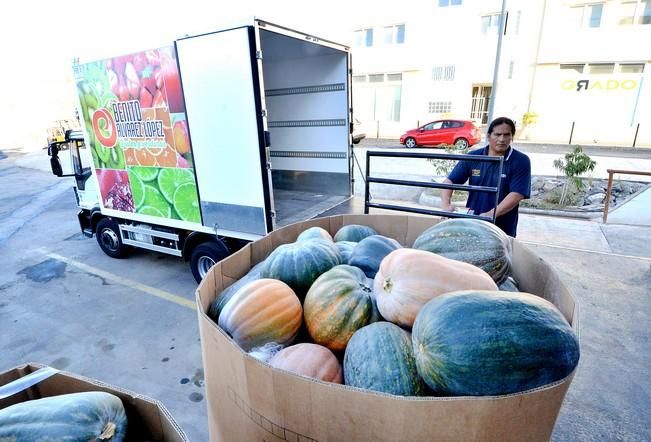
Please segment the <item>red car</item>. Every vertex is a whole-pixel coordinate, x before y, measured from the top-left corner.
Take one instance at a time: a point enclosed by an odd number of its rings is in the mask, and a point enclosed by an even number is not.
[[[428,123],[418,128],[414,129],[408,131],[400,137],[400,143],[409,148],[420,146],[435,146],[443,144],[452,145],[462,148],[466,148],[477,144],[481,138],[481,133],[472,121],[468,120],[459,120],[447,119],[445,120],[439,120]]]

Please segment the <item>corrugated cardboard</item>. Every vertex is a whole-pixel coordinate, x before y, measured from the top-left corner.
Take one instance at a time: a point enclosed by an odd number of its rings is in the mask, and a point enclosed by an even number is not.
[[[0,409],[25,401],[64,394],[91,391],[102,391],[114,394],[122,400],[127,415],[128,423],[127,440],[134,441],[169,442],[188,442],[187,437],[164,406],[156,400],[92,379],[67,372],[60,371],[56,374],[23,391],[4,399],[0,399]],[[4,385],[38,370],[44,366],[40,364],[28,363],[0,373],[0,385]]]
[[[372,226],[381,234],[397,239],[401,244],[410,246],[420,233],[441,219],[428,217],[392,215],[343,215],[307,221],[282,228],[251,244],[214,266],[197,290],[198,312],[206,387],[210,439],[214,441],[401,441],[462,440],[539,441],[549,440],[564,397],[574,374],[556,383],[522,393],[495,397],[405,398],[322,382],[273,368],[247,355],[206,315],[210,304],[223,289],[241,277],[253,266],[265,258],[278,245],[294,241],[300,232],[309,227],[321,226],[333,234],[344,224],[360,224]],[[513,273],[522,290],[539,295],[553,302],[561,311],[578,334],[578,314],[573,297],[550,266],[517,240],[513,240]]]

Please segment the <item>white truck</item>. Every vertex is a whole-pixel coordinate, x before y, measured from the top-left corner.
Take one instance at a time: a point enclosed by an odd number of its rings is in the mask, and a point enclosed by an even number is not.
[[[102,60],[74,64],[82,132],[68,131],[65,141],[50,144],[49,152],[56,176],[74,176],[80,226],[86,237],[96,236],[100,249],[113,258],[125,257],[133,246],[178,256],[188,261],[195,279],[199,282],[212,265],[247,242],[261,237],[279,227],[315,216],[352,197],[352,137],[351,59],[349,47],[257,19],[243,25],[177,39],[167,46]],[[64,173],[59,155],[70,154],[71,173]]]

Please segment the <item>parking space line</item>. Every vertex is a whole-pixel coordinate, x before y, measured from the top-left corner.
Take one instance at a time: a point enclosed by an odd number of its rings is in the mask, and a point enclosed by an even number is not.
[[[53,253],[44,252],[46,256],[75,267],[85,272],[92,274],[121,285],[146,293],[187,308],[196,310],[195,302],[186,299],[182,297],[126,278],[120,277],[114,274],[96,268],[67,257]]]

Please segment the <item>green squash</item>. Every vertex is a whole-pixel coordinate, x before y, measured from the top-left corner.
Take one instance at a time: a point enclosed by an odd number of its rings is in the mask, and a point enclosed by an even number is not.
[[[378,233],[376,230],[368,226],[353,224],[342,226],[337,232],[334,237],[334,241],[337,242],[343,241],[358,242],[367,237],[373,235],[377,235]]]
[[[382,259],[391,252],[402,247],[395,239],[380,235],[371,235],[361,240],[353,249],[348,264],[361,268],[368,278],[374,278],[379,269]]]
[[[347,241],[339,241],[335,243],[341,255],[342,264],[348,264],[354,248],[357,242]]]
[[[0,441],[57,441],[76,442],[99,441],[118,442],[124,440],[127,432],[127,417],[121,399],[112,394],[98,391],[65,394],[22,402],[0,410]]]
[[[297,242],[303,241],[311,239],[321,239],[331,241],[333,241],[333,239],[329,232],[322,228],[317,226],[315,226],[307,229],[300,233],[297,238]]]
[[[415,360],[411,345],[410,333],[389,322],[375,322],[360,329],[352,336],[345,351],[343,364],[344,374],[344,383],[351,386],[386,393],[404,396],[423,396],[427,390],[417,371]]]
[[[435,393],[444,396],[477,396],[509,394],[536,388],[563,379],[575,369],[579,360],[579,342],[573,330],[558,309],[551,303],[540,297],[526,293],[517,293],[498,291],[460,291],[444,294],[431,300],[419,312],[412,328],[412,342],[418,373]]]
[[[312,283],[322,274],[341,263],[341,257],[339,251],[334,242],[320,239],[313,239],[280,245],[266,258],[261,270],[261,277],[281,280],[290,286],[302,300]]]
[[[498,285],[508,277],[511,271],[511,248],[509,237],[500,229],[493,224],[483,220],[455,218],[443,221],[427,229],[416,238],[412,248],[426,250],[453,259],[474,265],[486,271]]]
[[[309,333],[315,343],[322,345],[334,351],[343,351],[352,335],[360,328],[379,318],[372,290],[373,281],[368,278],[361,269],[347,265],[338,265],[321,275],[311,286],[305,298],[303,305],[305,322]]]

